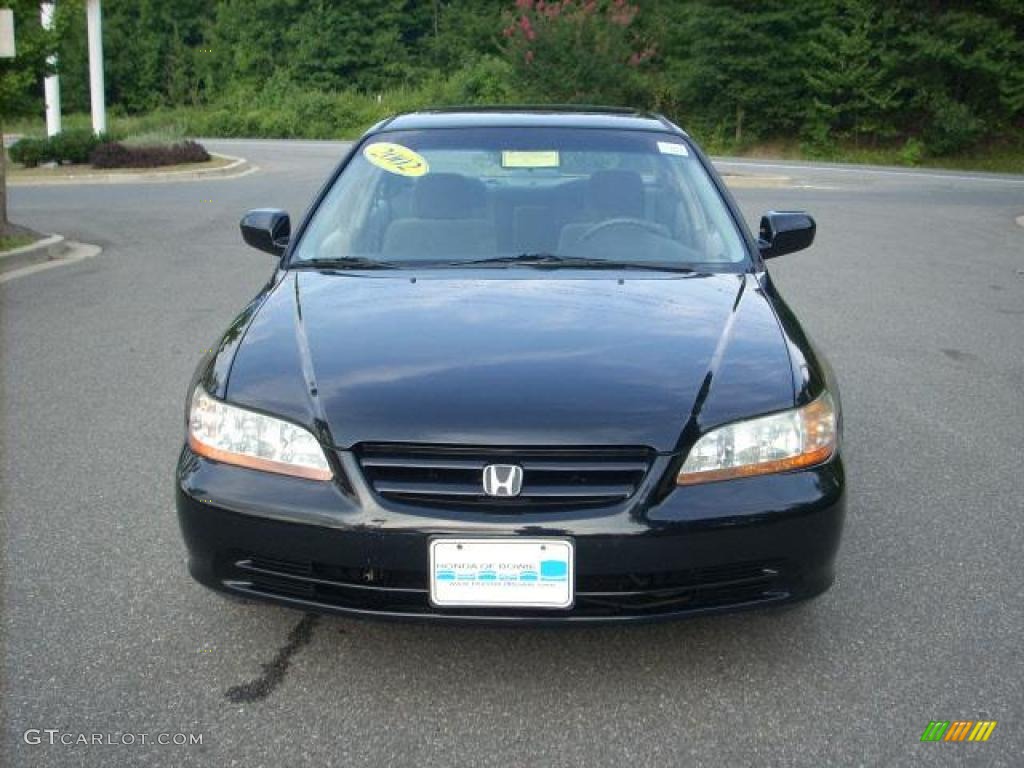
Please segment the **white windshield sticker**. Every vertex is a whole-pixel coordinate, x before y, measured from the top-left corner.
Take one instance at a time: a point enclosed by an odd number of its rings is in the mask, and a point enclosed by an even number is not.
[[[663,154],[682,156],[688,156],[689,154],[686,146],[682,144],[666,142],[657,142],[658,149]]]
[[[535,150],[531,151],[515,150],[503,150],[501,154],[503,168],[557,168],[560,164],[560,158],[558,150]]]

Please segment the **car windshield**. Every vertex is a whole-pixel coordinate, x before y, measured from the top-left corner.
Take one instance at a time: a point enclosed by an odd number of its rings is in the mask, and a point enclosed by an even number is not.
[[[616,130],[518,127],[381,132],[365,139],[319,205],[291,256],[291,266],[314,265],[356,268],[409,266],[516,265],[601,267],[607,265],[710,271],[740,271],[749,263],[743,241],[723,199],[684,138],[670,133]]]

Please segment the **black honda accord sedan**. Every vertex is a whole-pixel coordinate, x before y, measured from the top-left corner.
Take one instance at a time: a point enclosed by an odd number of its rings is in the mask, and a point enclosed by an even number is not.
[[[195,579],[214,590],[310,610],[373,617],[496,622],[578,622],[646,620],[781,603],[817,595],[831,585],[844,514],[840,402],[832,373],[772,284],[764,260],[811,245],[816,225],[804,212],[768,212],[755,239],[710,162],[684,131],[660,116],[618,109],[503,109],[426,110],[389,119],[372,128],[344,157],[294,232],[284,211],[259,208],[240,223],[244,241],[279,258],[270,279],[199,365],[187,395],[185,440],[176,473],[177,508]]]

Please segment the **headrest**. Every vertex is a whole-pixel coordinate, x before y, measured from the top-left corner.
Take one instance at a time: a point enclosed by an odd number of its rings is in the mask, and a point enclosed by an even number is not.
[[[482,217],[485,208],[486,188],[481,181],[453,173],[430,173],[417,180],[414,196],[414,209],[416,217],[426,219],[466,219]]]
[[[587,205],[590,210],[605,218],[618,217],[643,218],[644,209],[644,195],[642,179],[637,172],[625,170],[603,170],[594,172],[590,177],[587,189]]]

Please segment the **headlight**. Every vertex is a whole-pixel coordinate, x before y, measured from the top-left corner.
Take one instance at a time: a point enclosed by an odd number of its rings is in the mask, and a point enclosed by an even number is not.
[[[807,405],[788,411],[727,425],[711,431],[700,438],[690,451],[677,477],[677,485],[687,485],[799,469],[824,462],[834,454],[838,442],[835,404],[830,394],[826,392]]]
[[[217,461],[260,470],[317,480],[331,480],[332,473],[320,443],[309,431],[288,422],[225,403],[210,396],[200,387],[196,387],[191,400],[188,430],[188,443],[195,453]]]

